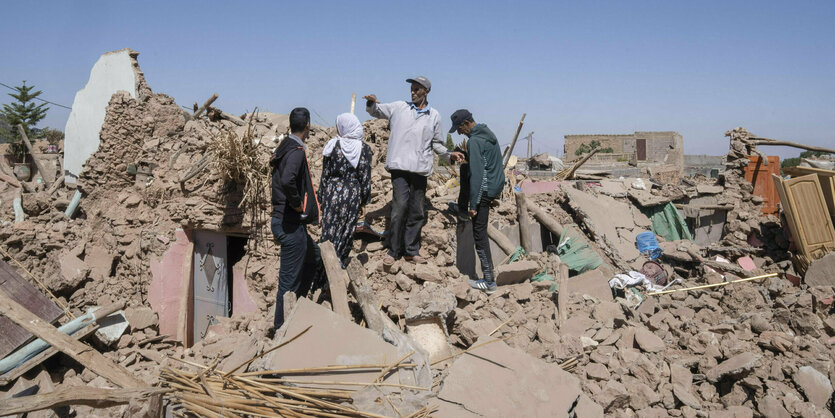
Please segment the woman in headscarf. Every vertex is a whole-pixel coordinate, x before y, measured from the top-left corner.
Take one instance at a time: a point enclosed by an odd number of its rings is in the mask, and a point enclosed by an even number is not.
[[[343,268],[347,265],[352,243],[353,235],[361,208],[369,201],[371,187],[371,170],[372,152],[370,146],[363,142],[363,128],[358,118],[350,113],[343,113],[336,118],[337,136],[331,139],[324,148],[323,170],[319,189],[322,218],[322,230],[320,242],[332,241]]]

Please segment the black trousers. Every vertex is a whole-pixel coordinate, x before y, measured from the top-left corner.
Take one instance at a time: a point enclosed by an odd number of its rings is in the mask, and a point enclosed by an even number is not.
[[[271,221],[271,229],[274,236],[281,246],[277,296],[274,323],[276,331],[284,322],[284,307],[283,298],[285,293],[293,292],[299,297],[306,297],[314,283],[322,273],[322,261],[319,247],[308,234],[304,225],[283,222],[281,218],[273,217]]]
[[[484,281],[494,281],[495,279],[493,272],[491,254],[487,230],[489,219],[489,214],[491,203],[495,199],[483,196],[478,205],[476,211],[476,215],[472,218],[473,234],[476,252],[482,267]]]
[[[421,230],[425,222],[425,196],[427,181],[427,177],[415,173],[399,170],[392,170],[391,174],[393,190],[392,196],[389,244],[390,248],[388,254],[397,259],[404,255],[409,256],[419,255]]]

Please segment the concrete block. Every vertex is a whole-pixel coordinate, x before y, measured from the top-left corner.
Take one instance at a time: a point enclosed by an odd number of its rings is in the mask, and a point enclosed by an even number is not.
[[[483,416],[567,416],[577,405],[582,393],[578,379],[555,364],[546,363],[520,350],[511,348],[503,342],[495,342],[458,357],[451,367],[437,398],[443,402],[461,405],[467,410]],[[489,390],[476,390],[477,385],[489,383]],[[477,343],[491,341],[492,337],[482,337]],[[595,402],[586,399],[584,403],[586,409]],[[532,388],[547,388],[547,390],[532,390]]]
[[[501,286],[519,283],[529,280],[534,274],[540,270],[540,267],[538,263],[534,261],[519,261],[507,264],[496,267],[494,272],[497,284]]]
[[[568,289],[569,293],[587,294],[595,297],[603,301],[613,301],[612,291],[608,283],[608,279],[603,275],[602,271],[598,268],[568,279]]]
[[[306,298],[300,298],[282,328],[283,334],[271,345],[279,344],[294,337],[309,327],[306,333],[293,342],[266,356],[264,362],[256,367],[257,369],[274,370],[308,368],[333,365],[392,364],[400,358],[397,348],[383,340],[378,334],[353,322]],[[323,373],[294,375],[293,378],[299,380],[336,380],[344,382],[372,383],[380,373],[379,369],[365,369],[360,371],[339,370],[331,374]],[[411,373],[402,373],[399,379],[397,373],[392,373],[385,379],[390,383],[408,383],[398,381]],[[355,390],[356,386],[346,386],[339,388]]]
[[[100,327],[95,333],[95,337],[103,344],[109,346],[118,342],[126,331],[129,325],[123,310],[120,310],[98,321]]]

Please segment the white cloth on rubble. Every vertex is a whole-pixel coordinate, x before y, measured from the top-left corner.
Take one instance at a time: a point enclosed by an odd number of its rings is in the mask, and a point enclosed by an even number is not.
[[[334,149],[338,142],[343,154],[352,166],[356,169],[362,152],[362,148],[363,128],[361,123],[355,115],[350,113],[343,113],[336,118],[337,136],[331,139],[326,145],[323,150],[323,156],[330,156]]]
[[[631,271],[626,274],[618,274],[608,282],[611,288],[623,289],[627,287],[642,285],[650,291],[659,291],[663,289],[661,286],[658,286],[653,283],[642,273],[635,271]]]

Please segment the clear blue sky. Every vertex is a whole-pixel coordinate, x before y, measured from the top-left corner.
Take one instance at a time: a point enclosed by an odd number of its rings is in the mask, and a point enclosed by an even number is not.
[[[87,80],[91,67],[102,53],[127,47],[140,51],[139,62],[153,91],[171,95],[181,106],[203,101],[216,91],[219,95],[218,106],[234,114],[255,108],[284,113],[296,106],[308,106],[331,125],[337,114],[348,110],[351,94],[376,93],[382,101],[408,100],[407,76],[426,75],[434,83],[429,103],[441,112],[445,129],[449,127],[449,114],[459,108],[470,108],[478,121],[488,123],[503,143],[510,141],[522,112],[528,113],[522,135],[535,130],[535,150],[561,154],[564,134],[629,133],[638,130],[676,130],[684,136],[686,153],[722,155],[728,150],[724,131],[740,125],[761,136],[835,147],[835,2],[627,1],[517,2],[373,2],[85,1],[3,2],[4,21],[0,27],[0,82],[15,86],[25,79],[44,91],[42,97],[67,106]],[[63,128],[70,111],[53,106],[42,126]],[[769,148],[769,152],[791,157],[799,151]],[[524,155],[525,145],[521,143],[516,152]],[[11,100],[3,94],[0,104]],[[360,105],[358,115],[367,119]]]

